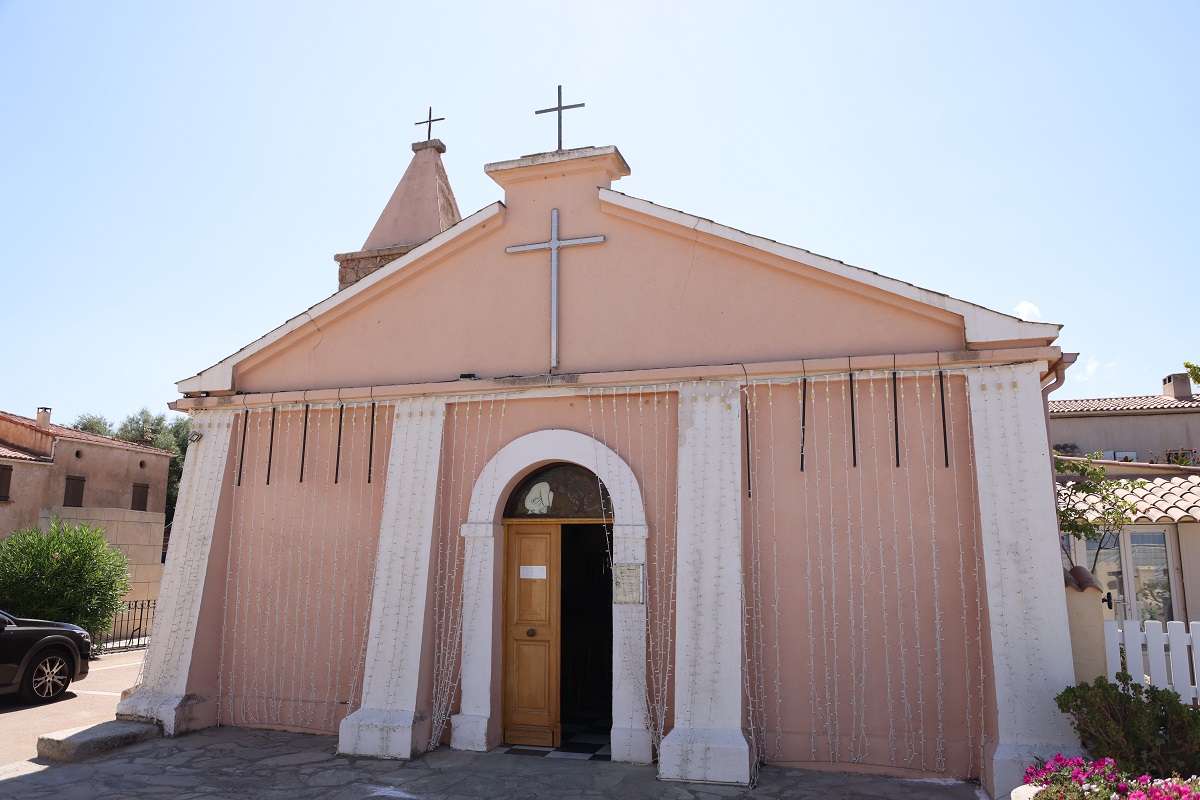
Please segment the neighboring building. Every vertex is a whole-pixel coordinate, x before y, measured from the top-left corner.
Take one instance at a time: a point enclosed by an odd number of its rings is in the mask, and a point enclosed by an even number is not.
[[[1092,463],[1104,467],[1108,478],[1121,481],[1116,490],[1117,496],[1135,504],[1129,523],[1117,533],[1094,542],[1076,541],[1071,543],[1074,563],[1089,568],[1106,592],[1112,592],[1112,608],[1104,608],[1105,619],[1146,621],[1150,620],[1200,622],[1200,467],[1195,467],[1098,460]],[[1084,502],[1098,503],[1096,496],[1088,496]]]
[[[1169,462],[1200,464],[1197,455],[1200,450],[1200,397],[1194,395],[1188,373],[1176,373],[1164,378],[1162,395],[1049,401],[1050,429],[1054,449],[1064,455],[1079,456],[1100,452],[1107,460],[1162,463]]]
[[[158,615],[172,635],[152,638],[140,686],[117,707],[120,715],[160,721],[168,735],[219,723],[339,734],[339,751],[405,759],[439,745],[483,751],[503,743],[557,745],[583,719],[610,731],[612,760],[657,763],[662,778],[747,784],[761,762],[913,776],[978,777],[994,797],[1013,789],[1033,759],[1078,743],[1052,698],[1075,679],[1058,559],[1044,396],[1062,375],[1057,325],[1029,322],[610,190],[630,169],[615,147],[558,150],[485,166],[505,198],[459,221],[435,141],[415,144],[413,163],[362,250],[338,256],[341,291],[179,386],[193,425]],[[209,292],[207,325],[222,324],[222,288]],[[737,152],[697,165],[700,170],[739,168]]]
[[[47,527],[54,515],[70,523],[87,522],[104,528],[106,539],[130,557],[131,587],[127,600],[156,599],[161,581],[167,474],[171,452],[51,424],[51,408],[39,408],[35,419],[0,411],[0,539],[17,530],[33,526]]]

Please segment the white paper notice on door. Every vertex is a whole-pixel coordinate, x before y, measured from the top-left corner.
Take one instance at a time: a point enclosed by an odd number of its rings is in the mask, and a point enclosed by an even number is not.
[[[543,565],[541,566],[532,566],[522,565],[520,568],[520,579],[527,579],[545,580],[547,577],[547,567]]]

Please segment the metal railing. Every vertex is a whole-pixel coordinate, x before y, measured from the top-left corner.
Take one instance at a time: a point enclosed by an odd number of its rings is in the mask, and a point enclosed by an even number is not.
[[[153,625],[156,604],[156,600],[142,600],[138,601],[127,601],[125,607],[114,619],[112,627],[102,638],[102,652],[112,652],[142,648],[148,645]]]

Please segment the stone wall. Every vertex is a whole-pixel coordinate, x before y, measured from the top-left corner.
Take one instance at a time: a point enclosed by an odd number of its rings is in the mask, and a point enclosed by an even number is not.
[[[124,599],[129,601],[158,599],[163,570],[161,559],[165,520],[164,513],[132,511],[114,508],[90,508],[48,507],[41,510],[37,524],[44,530],[49,528],[51,518],[55,516],[71,524],[87,523],[104,528],[106,539],[130,558],[131,589]]]
[[[411,244],[394,247],[343,254],[339,254],[334,257],[339,264],[339,276],[338,291],[342,290],[353,284],[387,264],[406,254],[418,245]]]

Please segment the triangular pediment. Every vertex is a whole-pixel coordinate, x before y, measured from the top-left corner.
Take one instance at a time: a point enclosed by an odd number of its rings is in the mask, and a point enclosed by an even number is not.
[[[578,180],[570,186],[527,181],[503,203],[487,207],[204,372],[179,384],[180,392],[270,392],[452,381],[468,372],[481,378],[542,375],[550,371],[551,268],[549,251],[505,252],[516,246],[549,241],[553,208],[558,210],[560,239],[604,236],[604,242],[559,250],[559,373],[592,373],[694,366],[1047,345],[1057,337],[1058,325],[1027,322],[798,249]]]

